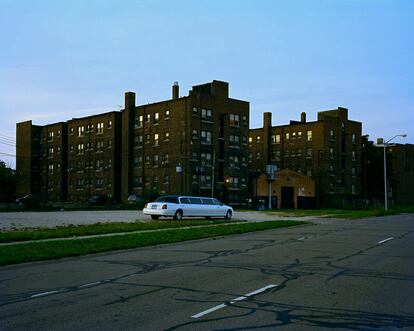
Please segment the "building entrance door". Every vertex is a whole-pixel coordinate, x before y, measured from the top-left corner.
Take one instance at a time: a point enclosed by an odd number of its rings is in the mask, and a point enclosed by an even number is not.
[[[294,187],[288,187],[282,186],[281,189],[281,208],[284,209],[293,209],[295,208],[294,203]]]

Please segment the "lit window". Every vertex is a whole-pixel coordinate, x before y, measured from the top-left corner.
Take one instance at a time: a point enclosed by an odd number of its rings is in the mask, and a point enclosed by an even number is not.
[[[83,136],[84,132],[84,126],[78,126],[77,129],[77,136]]]
[[[165,113],[165,119],[169,119],[170,117],[170,110],[166,110]]]
[[[290,133],[285,133],[285,139],[288,140],[290,139]]]
[[[211,142],[211,132],[209,131],[201,131],[201,142],[206,144],[210,144]]]
[[[97,129],[96,133],[98,134],[102,134],[103,133],[104,123],[102,122],[98,123],[97,124]]]
[[[229,119],[230,117],[230,126],[239,127],[240,117],[238,114],[230,114]]]
[[[154,124],[157,124],[159,121],[159,113],[158,112],[154,114]]]
[[[155,134],[154,135],[154,145],[157,146],[158,146],[159,142],[159,134],[157,133]]]
[[[309,130],[307,132],[307,141],[312,141],[312,132],[313,131]]]

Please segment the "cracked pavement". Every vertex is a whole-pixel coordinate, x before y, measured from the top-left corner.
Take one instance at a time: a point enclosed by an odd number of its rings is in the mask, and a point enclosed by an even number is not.
[[[31,263],[0,268],[0,330],[7,330],[197,330],[316,330],[321,329],[356,330],[414,330],[414,214],[347,221],[328,219],[315,225],[279,229],[128,250],[46,262]],[[278,285],[239,301],[233,300],[265,287],[270,284]],[[200,312],[207,312],[201,318],[191,317]],[[212,307],[220,307],[210,313]]]

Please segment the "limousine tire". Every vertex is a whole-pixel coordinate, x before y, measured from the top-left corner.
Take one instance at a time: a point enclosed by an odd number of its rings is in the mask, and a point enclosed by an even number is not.
[[[159,216],[157,215],[151,215],[151,218],[154,220],[158,220],[159,218]]]
[[[232,211],[230,210],[228,210],[226,214],[225,219],[231,219],[232,215]]]
[[[182,210],[178,210],[175,212],[174,219],[174,220],[181,221],[183,216],[183,214]]]

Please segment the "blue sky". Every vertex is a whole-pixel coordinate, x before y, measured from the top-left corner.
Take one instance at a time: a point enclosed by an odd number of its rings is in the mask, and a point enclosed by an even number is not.
[[[5,154],[15,154],[12,140],[15,136],[15,123],[32,119],[34,124],[45,124],[117,109],[123,104],[124,91],[136,91],[138,104],[154,102],[170,98],[172,82],[179,81],[181,95],[187,95],[190,86],[218,79],[230,82],[230,96],[249,101],[251,113],[250,119],[251,127],[259,127],[262,123],[262,112],[272,111],[274,125],[286,124],[291,119],[299,119],[301,111],[306,111],[308,120],[316,120],[317,111],[335,108],[339,106],[349,108],[349,118],[363,122],[363,132],[373,139],[407,133],[407,138],[394,141],[414,144],[414,1],[391,0],[257,1],[212,0],[208,1],[90,1],[84,0],[52,1],[42,0],[24,1],[0,0],[0,154],[0,158],[14,167],[14,158]]]

